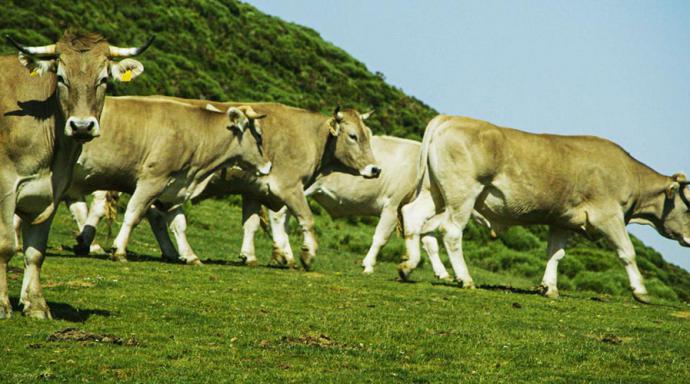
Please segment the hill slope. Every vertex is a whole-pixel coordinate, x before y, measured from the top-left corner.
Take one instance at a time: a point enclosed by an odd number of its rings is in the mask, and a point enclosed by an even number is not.
[[[114,45],[133,45],[142,43],[148,35],[155,34],[158,41],[141,59],[146,68],[145,74],[130,84],[111,84],[111,94],[162,94],[219,100],[275,101],[329,113],[337,103],[362,110],[377,109],[369,124],[375,132],[419,139],[429,119],[437,113],[432,108],[385,83],[383,75],[370,73],[365,65],[351,57],[344,51],[321,39],[316,31],[263,14],[249,5],[233,1],[151,1],[144,7],[121,1],[77,2],[60,0],[52,2],[11,1],[0,9],[0,35],[9,34],[21,41],[35,45],[53,43],[68,26],[100,32]],[[475,267],[525,278],[538,283],[545,264],[545,238],[543,228],[526,229],[514,228],[497,241],[489,241],[486,231],[471,227],[466,248],[468,261]],[[588,289],[613,294],[627,293],[627,279],[614,254],[602,245],[575,238],[568,256],[562,263],[559,283],[562,288]],[[653,295],[690,302],[690,274],[664,261],[657,252],[635,240],[640,266]],[[365,253],[375,221],[368,219],[352,219],[348,225],[323,217],[318,231],[335,234],[323,240]],[[383,256],[384,260],[397,261],[404,250],[399,241],[389,246]],[[2,53],[15,53],[5,44],[1,49]]]

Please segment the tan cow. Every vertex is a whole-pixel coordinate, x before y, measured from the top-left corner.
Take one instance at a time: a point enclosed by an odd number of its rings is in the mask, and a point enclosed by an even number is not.
[[[50,312],[42,293],[40,282],[40,268],[43,262],[49,229],[55,209],[71,180],[73,166],[81,150],[82,144],[100,135],[99,121],[105,97],[107,78],[112,78],[119,81],[130,80],[143,72],[143,64],[128,58],[115,63],[112,58],[136,55],[144,51],[153,39],[141,48],[121,48],[110,46],[104,38],[96,34],[79,35],[66,33],[56,44],[34,47],[21,45],[8,37],[9,41],[19,50],[19,57],[0,57],[0,87],[2,94],[0,101],[0,319],[12,316],[7,290],[7,265],[16,249],[13,227],[13,216],[15,212],[24,219],[23,231],[24,239],[25,269],[20,299],[25,315],[38,318],[50,318]]]
[[[115,190],[133,194],[129,201],[122,226],[113,244],[115,260],[125,261],[127,244],[132,230],[154,202],[164,209],[176,209],[179,205],[201,193],[216,170],[236,163],[251,172],[267,175],[271,168],[271,163],[264,154],[261,145],[261,131],[257,120],[266,116],[254,112],[249,106],[226,107],[223,112],[214,108],[209,109],[175,100],[152,97],[110,97],[106,100],[102,120],[102,140],[85,145],[76,167],[74,179],[68,195],[74,199],[100,189]],[[87,254],[95,232],[93,227],[85,228],[81,235],[81,251]],[[199,263],[197,258],[184,260],[189,263]]]
[[[636,160],[620,147],[607,140],[590,136],[564,136],[528,133],[513,129],[498,127],[487,122],[461,117],[441,115],[431,120],[425,132],[419,166],[421,175],[428,172],[437,213],[447,209],[447,218],[441,225],[445,235],[444,242],[457,278],[466,288],[474,286],[462,254],[462,233],[474,208],[493,224],[502,226],[540,224],[549,226],[548,262],[542,283],[545,295],[557,297],[557,264],[564,256],[569,232],[573,231],[592,236],[604,236],[613,244],[626,269],[634,297],[641,302],[648,302],[649,298],[635,260],[635,252],[625,225],[630,222],[650,224],[663,236],[677,241],[683,246],[690,246],[690,204],[686,188],[689,183],[682,174],[664,176]],[[401,275],[406,277],[418,261],[418,252],[410,252],[410,259],[399,267]],[[417,247],[416,233],[406,231],[407,247]],[[414,202],[403,208],[403,212],[414,210]]]
[[[258,113],[268,115],[262,122],[263,140],[266,152],[275,167],[269,176],[259,177],[249,173],[233,171],[220,172],[198,199],[231,194],[243,194],[243,222],[245,233],[241,255],[249,265],[256,263],[253,235],[260,226],[259,212],[261,203],[277,211],[285,204],[297,218],[304,236],[301,259],[303,266],[308,269],[318,249],[313,228],[313,218],[304,194],[304,188],[309,186],[323,170],[338,164],[351,173],[370,178],[378,177],[381,169],[376,165],[370,144],[370,132],[363,122],[370,114],[361,114],[351,109],[341,111],[337,108],[332,117],[275,103],[211,103],[199,100],[195,104],[202,106],[210,105],[219,109],[246,104]],[[186,221],[181,208],[161,216],[157,214],[149,215],[155,233],[165,257],[171,258],[192,259],[196,258],[184,235]],[[179,256],[169,239],[165,227],[165,222],[170,226],[178,241]]]
[[[401,207],[414,196],[417,178],[417,165],[421,146],[419,142],[390,136],[374,136],[371,143],[374,154],[377,160],[387,166],[378,179],[359,179],[352,175],[335,170],[319,177],[304,193],[316,200],[334,218],[357,216],[380,216],[368,253],[362,262],[365,274],[373,273],[379,251],[388,241],[398,222]],[[276,256],[280,258],[284,257],[289,265],[293,258],[286,228],[288,211],[284,208],[277,212],[269,213]],[[441,279],[448,279],[449,275],[440,260],[438,243],[432,231],[427,231],[421,239],[432,265],[435,275]],[[433,206],[427,177],[417,200],[428,206]],[[415,223],[408,223],[407,226],[422,228],[426,219],[435,213],[432,207],[430,216],[420,215],[411,216],[409,220],[422,220]],[[475,220],[484,225],[489,225],[481,216],[475,213]]]

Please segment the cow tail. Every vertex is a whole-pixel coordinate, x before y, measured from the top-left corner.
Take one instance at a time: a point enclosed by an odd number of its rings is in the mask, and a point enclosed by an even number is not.
[[[112,235],[112,228],[115,221],[117,217],[117,204],[119,199],[120,193],[115,191],[109,191],[105,193],[104,212],[104,217],[106,221],[108,231],[107,238],[110,239]]]
[[[436,123],[438,116],[429,121],[424,133],[421,147],[419,161],[417,167],[417,176],[415,194],[412,199],[413,201],[418,196],[422,189],[425,177],[428,171],[428,160],[429,146],[436,130],[440,123]]]

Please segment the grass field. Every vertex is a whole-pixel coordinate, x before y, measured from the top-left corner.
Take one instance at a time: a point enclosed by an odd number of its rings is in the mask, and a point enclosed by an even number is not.
[[[16,316],[2,323],[2,367],[0,382],[235,382],[239,381],[352,382],[535,382],[690,383],[690,308],[685,304],[657,299],[654,305],[639,305],[627,296],[603,296],[592,292],[564,290],[559,300],[546,300],[529,290],[539,282],[472,269],[480,289],[469,291],[435,280],[427,264],[415,273],[413,283],[396,283],[395,262],[382,262],[373,276],[362,276],[358,263],[364,253],[327,241],[335,234],[323,231],[320,253],[314,273],[267,267],[271,245],[265,235],[258,238],[257,249],[262,266],[255,268],[242,267],[236,261],[241,238],[240,207],[224,201],[208,201],[190,210],[190,240],[206,265],[197,267],[163,263],[145,222],[137,228],[131,250],[136,254],[128,264],[117,264],[101,258],[76,258],[60,247],[73,244],[73,225],[62,207],[51,234],[49,255],[43,269],[42,279],[54,321],[36,321],[22,317],[17,302],[21,280],[22,256],[13,259],[9,282]],[[368,226],[351,227],[354,236],[369,237]],[[388,249],[401,250],[399,238]],[[60,335],[65,328],[78,328]]]

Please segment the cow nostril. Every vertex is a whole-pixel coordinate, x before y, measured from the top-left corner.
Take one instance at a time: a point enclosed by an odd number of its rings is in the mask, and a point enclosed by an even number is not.
[[[378,167],[373,167],[372,169],[372,173],[377,176],[380,175],[381,171],[382,170]]]
[[[70,126],[73,130],[77,130],[78,128],[78,127],[74,120],[70,121]]]
[[[94,122],[92,121],[90,121],[86,128],[87,131],[91,131],[92,130],[94,126]]]

